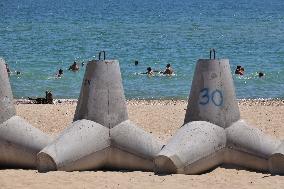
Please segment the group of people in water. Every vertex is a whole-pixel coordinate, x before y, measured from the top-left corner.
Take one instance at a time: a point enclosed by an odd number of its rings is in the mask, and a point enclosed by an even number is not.
[[[147,71],[141,74],[146,74],[150,76],[152,76],[156,73],[162,74],[165,75],[170,75],[174,74],[174,70],[172,69],[171,64],[167,64],[165,70],[163,71],[156,71],[151,68],[152,67],[147,67]]]
[[[72,65],[69,66],[68,70],[75,72],[80,70],[79,64],[75,61],[74,61]],[[55,75],[60,78],[61,77],[63,76],[63,71],[61,67],[58,71],[59,72]],[[81,64],[81,66],[82,68],[85,64],[83,61]]]
[[[71,65],[70,66],[68,69],[68,70],[76,72],[76,71],[80,71],[78,70],[80,69],[78,64],[75,60],[74,63]],[[56,77],[62,77],[63,75],[63,70],[61,67],[56,74],[55,73]],[[5,67],[6,65],[6,70],[9,76],[11,75],[12,71],[10,69],[8,64],[6,62]],[[22,73],[19,71],[15,71],[16,75],[20,75]],[[82,68],[84,66],[84,62],[82,62],[81,64]]]
[[[152,69],[151,67],[147,67],[146,72],[140,73],[141,74],[146,74],[150,76],[156,75],[154,74],[156,73],[166,75],[173,75],[174,73],[174,71],[172,67],[171,68],[171,64],[167,64],[165,70],[161,71],[157,71]],[[136,66],[138,65],[138,61],[136,59],[134,63],[135,65]]]
[[[146,72],[140,73],[142,74],[146,74],[150,76],[156,75],[154,74],[156,73],[166,75],[173,75],[174,73],[174,71],[172,67],[171,68],[171,64],[167,64],[165,70],[161,71],[157,71],[152,69],[151,67],[147,67]],[[235,74],[238,75],[242,76],[245,74],[245,70],[243,66],[237,65],[236,69],[235,70]],[[80,70],[79,64],[75,61],[74,61],[72,65],[69,66],[68,70],[75,72]],[[63,76],[63,69],[59,68],[58,73],[55,75],[60,78],[61,77]],[[12,74],[8,64],[7,63],[5,64],[8,75]],[[258,72],[258,77],[260,78],[264,76],[264,73],[262,72]],[[20,75],[21,73],[22,72],[16,71],[16,75]],[[138,65],[138,61],[137,60],[134,63],[136,67]],[[81,65],[82,68],[84,66],[84,62],[82,62]]]
[[[237,65],[235,72],[236,76],[237,75],[243,76],[245,72],[245,71],[244,67],[243,67],[239,65]],[[258,77],[260,78],[264,76],[264,73],[262,72],[258,72]]]

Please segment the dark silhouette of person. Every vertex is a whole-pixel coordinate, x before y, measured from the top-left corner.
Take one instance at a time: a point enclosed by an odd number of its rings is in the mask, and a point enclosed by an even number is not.
[[[70,66],[68,70],[74,71],[78,71],[79,69],[79,67],[76,61],[74,61],[74,63]]]
[[[58,71],[58,72],[57,76],[60,77],[63,75],[63,70],[60,68]]]
[[[264,73],[263,72],[259,72],[258,74],[259,78],[263,77],[264,75]]]
[[[244,67],[238,65],[235,71],[235,74],[238,75],[244,75],[244,70],[245,72]]]
[[[171,67],[171,64],[167,64],[166,67],[166,68],[163,73],[164,74],[170,75],[173,74],[174,71],[173,70]]]

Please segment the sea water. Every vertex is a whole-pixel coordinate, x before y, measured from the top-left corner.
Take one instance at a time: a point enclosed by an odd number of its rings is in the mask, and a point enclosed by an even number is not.
[[[152,99],[187,99],[190,89],[196,62],[199,58],[209,58],[209,48],[215,48],[217,52],[217,58],[229,58],[233,74],[236,65],[242,65],[245,69],[244,77],[233,75],[237,98],[284,98],[284,0],[278,0],[218,0],[212,1],[206,0],[46,0],[0,0],[0,56],[4,58],[12,71],[20,71],[21,75],[11,74],[10,79],[15,98],[22,98],[40,96],[44,96],[46,90],[51,90],[55,98],[75,98],[79,96],[85,66],[76,73],[66,70],[75,60],[79,63],[98,58],[98,51],[105,50],[107,59],[118,59],[120,63],[125,94],[128,99],[137,98]],[[172,65],[176,75],[170,77],[159,75],[150,77],[138,73],[145,72],[147,67],[151,67],[155,70],[164,70],[167,63]],[[64,71],[63,78],[56,78],[55,75],[61,67]],[[258,72],[265,72],[265,77],[258,78]],[[138,66],[133,65],[135,60],[139,61]]]

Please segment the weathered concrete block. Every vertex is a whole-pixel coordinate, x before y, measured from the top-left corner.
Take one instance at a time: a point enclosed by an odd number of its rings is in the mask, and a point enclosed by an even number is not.
[[[81,91],[76,110],[74,118],[74,121],[82,119],[87,119],[101,124],[106,127],[111,128],[120,123],[128,119],[128,116],[125,98],[122,83],[121,75],[118,60],[92,60],[87,65],[86,70],[82,84]]]
[[[236,99],[235,91],[232,78],[231,71],[228,59],[201,59],[197,61],[197,62],[190,92],[187,111],[185,116],[184,123],[185,124],[191,121],[207,121],[225,128],[229,126],[234,122],[240,119],[240,115],[238,105]]]
[[[36,168],[36,156],[39,151],[44,148],[47,144],[51,142],[51,138],[42,132],[38,129],[31,126],[28,122],[16,115],[15,107],[13,103],[13,97],[4,60],[0,58],[0,167],[25,168]]]
[[[273,153],[269,158],[269,169],[272,174],[277,174],[284,175],[284,141],[282,141],[282,142],[277,149]]]
[[[228,60],[203,60],[198,60],[192,84],[187,111],[185,117],[184,124],[155,158],[156,171],[160,173],[172,173],[197,174],[205,172],[221,164],[227,164],[259,171],[270,172],[278,174],[284,174],[284,145],[278,140],[265,135],[260,130],[248,126],[240,117],[239,109],[236,100],[231,72]]]
[[[181,127],[168,143],[161,151],[155,159],[155,163],[157,167],[156,171],[158,172],[192,174],[198,174],[213,168],[222,163],[222,157],[215,153],[223,153],[222,149],[226,148],[226,134],[224,129],[216,125],[212,124],[208,122],[200,121],[194,121],[196,122],[191,122]]]
[[[163,146],[160,142],[128,120],[128,116],[122,83],[118,60],[93,60],[88,63],[86,70],[76,111],[74,118],[75,122],[68,127],[53,143],[41,151],[38,155],[38,169],[42,172],[53,170],[63,170],[67,171],[80,170],[94,170],[102,168],[113,169],[138,170],[149,171],[154,169],[153,159],[158,153]]]
[[[0,125],[0,167],[23,168],[32,168],[32,169],[36,168],[36,156],[39,151],[44,148],[47,144],[51,142],[51,138],[38,129],[33,127],[23,119],[18,116],[13,116],[13,117],[1,124]]]
[[[38,170],[42,172],[48,171],[61,170],[67,171],[74,170],[86,170],[95,169],[101,167],[106,161],[105,156],[106,150],[110,145],[109,134],[109,130],[105,127],[100,124],[96,123],[92,121],[83,119],[83,120],[76,121],[68,127],[49,145],[42,150],[38,155]]]
[[[13,116],[16,115],[16,111],[13,102],[13,97],[11,87],[9,81],[5,63],[4,59],[0,58],[0,113],[0,123],[2,123],[4,122]]]

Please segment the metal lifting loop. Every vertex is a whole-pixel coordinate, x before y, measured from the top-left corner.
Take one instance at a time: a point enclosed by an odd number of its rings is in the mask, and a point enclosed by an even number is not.
[[[106,59],[106,55],[105,51],[100,51],[99,54],[99,60],[101,60],[101,55],[103,52],[104,57],[103,61],[104,60]]]
[[[212,49],[210,49],[210,59],[212,59],[212,50],[214,54],[213,53],[214,57],[213,55],[214,60],[216,57],[216,52],[214,48]]]

